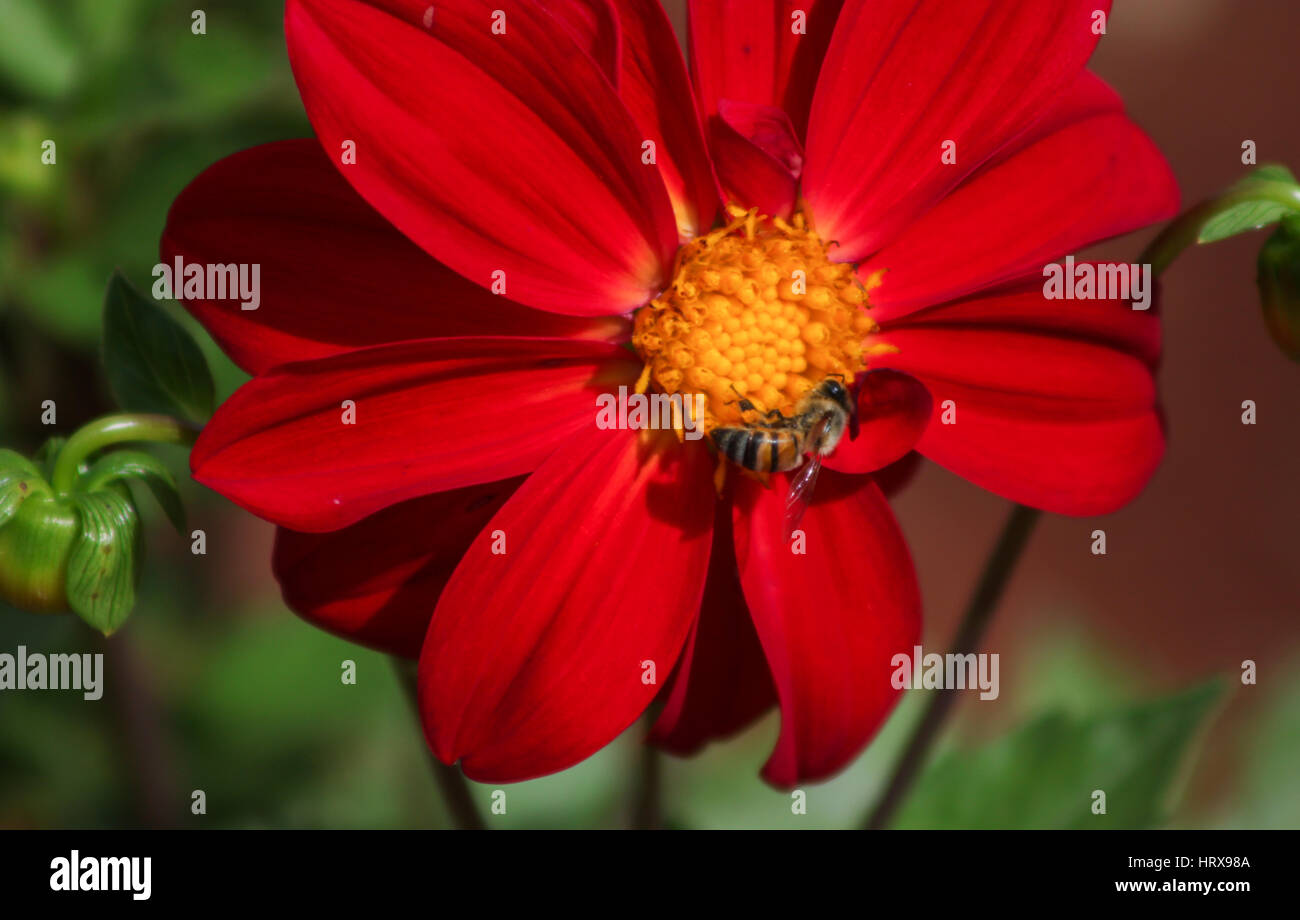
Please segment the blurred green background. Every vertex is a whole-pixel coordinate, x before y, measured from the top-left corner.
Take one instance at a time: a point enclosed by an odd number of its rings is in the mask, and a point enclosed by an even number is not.
[[[284,609],[269,573],[270,528],[183,478],[191,525],[207,531],[207,556],[193,556],[148,501],[148,557],[136,612],[121,633],[105,642],[72,617],[36,617],[0,606],[0,651],[105,652],[106,696],[90,704],[74,693],[0,693],[0,827],[192,826],[197,827],[439,827],[447,824],[414,718],[387,658],[316,631]],[[990,649],[1003,654],[1001,697],[991,704],[963,701],[925,780],[898,820],[905,826],[1133,826],[1300,827],[1300,691],[1293,539],[1267,557],[1262,579],[1282,578],[1274,607],[1256,598],[1228,610],[1207,595],[1201,610],[1173,598],[1170,583],[1192,578],[1187,557],[1162,558],[1156,545],[1174,522],[1158,503],[1148,497],[1104,526],[1130,527],[1150,554],[1101,570],[1085,551],[1093,522],[1045,521]],[[168,0],[0,0],[0,444],[29,454],[46,439],[112,409],[97,354],[103,287],[115,267],[147,291],[167,208],[186,183],[218,158],[259,143],[309,134],[284,53],[280,2],[227,0],[207,6],[207,35],[190,34],[191,5]],[[690,761],[663,761],[663,811],[669,825],[688,827],[850,827],[862,819],[922,702],[912,693],[868,752],[839,779],[808,789],[807,815],[792,815],[790,795],[764,787],[756,775],[778,732],[776,717]],[[1003,510],[1002,503],[930,467],[899,503],[929,603],[925,647],[940,651]],[[641,753],[632,733],[565,774],[508,788],[507,814],[488,818],[491,827],[598,827],[627,825],[634,805]],[[1140,72],[1137,48],[1175,64],[1222,27],[1214,0],[1188,0],[1192,24],[1157,48],[1140,43],[1168,24],[1136,15],[1098,69],[1155,118],[1159,92],[1127,89]],[[1208,192],[1235,177],[1229,154],[1222,168],[1201,168],[1201,152],[1177,146],[1185,132],[1176,119],[1165,128],[1177,172]],[[223,399],[243,378],[182,311],[165,304],[204,344]],[[1253,299],[1249,260],[1227,246],[1229,282],[1245,302]],[[1230,650],[1197,624],[1226,620],[1256,645]],[[1236,669],[1253,647],[1267,664],[1258,687],[1241,687]],[[1088,795],[1098,784],[1111,791],[1110,818],[1088,822]],[[57,432],[40,425],[40,404],[58,403]],[[57,166],[40,164],[40,143],[57,141]],[[358,684],[341,684],[340,663],[357,661]],[[1117,597],[1133,598],[1144,614],[1119,616]],[[207,814],[190,813],[192,791],[206,792]],[[185,470],[184,452],[162,450],[178,475]],[[1239,62],[1216,65],[1248,82]],[[1070,566],[1091,567],[1086,589]],[[485,814],[491,789],[473,787]],[[1192,689],[1218,675],[1218,692]],[[1195,437],[1170,448],[1197,453]]]

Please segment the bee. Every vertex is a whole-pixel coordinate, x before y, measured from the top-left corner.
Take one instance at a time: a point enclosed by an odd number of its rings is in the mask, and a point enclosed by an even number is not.
[[[854,408],[850,393],[840,378],[828,377],[799,400],[790,416],[773,409],[753,424],[713,429],[711,437],[721,453],[733,462],[759,474],[800,470],[790,483],[786,504],[786,538],[796,528],[808,504],[820,470],[823,457],[833,451],[848,428]],[[756,410],[749,400],[742,398],[738,404],[743,413]]]

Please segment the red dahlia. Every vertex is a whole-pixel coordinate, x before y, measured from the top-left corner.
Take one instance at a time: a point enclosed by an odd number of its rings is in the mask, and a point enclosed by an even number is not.
[[[1164,450],[1152,376],[1159,321],[1121,301],[1044,301],[1043,263],[1177,212],[1177,188],[1163,159],[1104,84],[1085,70],[1103,0],[701,0],[690,5],[691,76],[664,13],[654,0],[289,0],[285,17],[290,59],[317,139],[271,143],[210,167],[175,201],[161,245],[167,261],[262,264],[261,309],[243,312],[234,301],[190,301],[189,307],[252,380],[219,409],[191,455],[195,478],[280,527],[273,563],[288,603],[309,620],[366,644],[420,659],[420,705],[435,754],[485,782],[520,780],[568,767],[610,742],[659,697],[663,703],[651,740],[680,753],[738,729],[778,702],[783,730],[763,775],[781,785],[835,773],[865,745],[896,701],[889,659],[919,639],[919,595],[908,551],[872,473],[914,450],[1005,498],[1062,514],[1104,514],[1136,496]],[[789,480],[730,471],[718,492],[713,441],[596,427],[595,396],[625,387],[703,398],[705,430],[743,423],[746,412],[788,411],[829,376],[856,383],[856,423],[833,452],[802,524],[805,553],[793,552],[781,528]]]

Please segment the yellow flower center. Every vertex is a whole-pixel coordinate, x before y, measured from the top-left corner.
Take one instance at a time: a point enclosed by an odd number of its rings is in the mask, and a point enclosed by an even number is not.
[[[831,262],[825,245],[799,213],[789,222],[761,217],[756,210],[745,211],[730,206],[731,223],[680,247],[673,282],[661,295],[636,312],[632,343],[646,363],[638,391],[652,387],[666,394],[705,395],[705,418],[694,420],[704,432],[757,419],[757,415],[740,407],[746,399],[760,415],[776,409],[789,416],[801,397],[829,376],[838,375],[848,384],[865,368],[864,339],[876,326],[863,310],[868,296],[850,264]]]

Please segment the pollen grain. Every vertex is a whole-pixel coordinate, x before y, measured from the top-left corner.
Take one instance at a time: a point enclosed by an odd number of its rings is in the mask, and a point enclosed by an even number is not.
[[[697,420],[704,431],[745,421],[740,405],[744,398],[761,414],[776,409],[788,415],[802,396],[828,376],[839,375],[850,382],[865,366],[864,338],[877,328],[866,312],[867,293],[850,264],[831,262],[826,247],[799,212],[788,222],[731,206],[729,224],[688,243],[679,250],[672,285],[635,314],[632,342],[646,364],[638,390],[650,388],[669,394],[705,394],[706,418]]]

